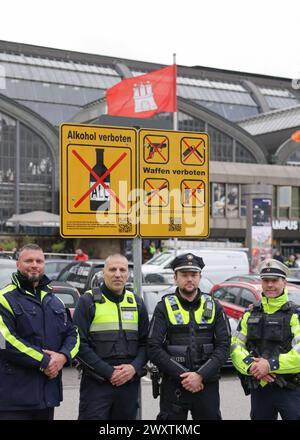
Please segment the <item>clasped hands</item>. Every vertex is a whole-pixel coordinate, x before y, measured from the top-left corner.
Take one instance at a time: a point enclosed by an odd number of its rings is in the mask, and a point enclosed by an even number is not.
[[[115,386],[120,386],[124,384],[132,379],[136,373],[136,371],[134,367],[130,364],[122,364],[120,365],[114,366],[114,371],[110,379],[111,384]]]
[[[270,374],[270,365],[267,359],[254,357],[253,360],[254,361],[250,367],[249,370],[250,374],[254,376],[257,380],[263,380],[269,383],[274,382],[276,376],[274,374]]]
[[[181,379],[182,379],[181,384],[183,388],[192,393],[195,393],[203,390],[204,389],[203,378],[201,375],[195,372],[186,372],[180,375]]]
[[[53,379],[57,377],[59,373],[59,372],[63,367],[67,360],[66,356],[64,354],[55,352],[50,350],[44,350],[42,351],[50,356],[50,360],[47,367],[43,370],[44,374],[48,376],[49,379]]]

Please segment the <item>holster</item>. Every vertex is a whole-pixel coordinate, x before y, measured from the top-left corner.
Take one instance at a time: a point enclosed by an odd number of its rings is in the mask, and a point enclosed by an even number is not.
[[[244,375],[240,373],[238,373],[239,379],[240,377],[241,385],[242,387],[246,396],[250,394],[252,388],[253,389],[257,389],[259,386],[259,382],[254,378],[253,377]]]
[[[93,379],[102,384],[108,381],[105,379],[107,378],[103,378],[105,377],[99,375],[93,371],[85,367],[83,367],[83,374]]]

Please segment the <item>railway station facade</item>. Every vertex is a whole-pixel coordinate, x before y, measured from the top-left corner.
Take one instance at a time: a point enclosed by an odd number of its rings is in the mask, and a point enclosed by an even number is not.
[[[295,134],[300,128],[300,91],[297,82],[290,79],[195,66],[191,67],[178,65],[177,71],[178,130],[204,132],[210,135],[210,240],[216,242],[245,243],[247,212],[243,189],[248,185],[272,185],[272,202],[273,247],[281,249],[284,254],[300,252],[300,143]],[[127,126],[139,126],[151,128],[172,129],[172,114],[163,113],[151,119],[132,120],[128,118],[109,117],[105,113],[105,91],[123,79],[157,70],[165,66],[158,64],[43,47],[4,41],[0,41],[0,230],[2,236],[13,232],[6,224],[13,214],[21,214],[37,210],[58,213],[59,185],[59,125],[64,122]],[[27,229],[17,233],[31,233]]]

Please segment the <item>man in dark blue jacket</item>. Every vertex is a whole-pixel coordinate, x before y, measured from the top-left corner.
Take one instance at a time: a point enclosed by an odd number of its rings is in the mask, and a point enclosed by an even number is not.
[[[54,407],[59,405],[62,398],[62,388],[61,371],[65,363],[70,363],[77,353],[79,345],[79,336],[62,302],[52,292],[49,279],[44,274],[45,265],[43,252],[41,248],[33,243],[23,247],[20,251],[17,266],[18,271],[12,275],[12,283],[3,288],[0,293],[0,420],[51,420],[54,416]]]

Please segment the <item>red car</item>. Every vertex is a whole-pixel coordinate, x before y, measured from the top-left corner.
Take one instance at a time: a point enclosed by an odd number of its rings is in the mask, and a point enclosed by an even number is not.
[[[67,284],[68,283],[62,283],[55,281],[54,280],[51,284],[53,292],[64,304],[64,306],[70,310],[70,312],[72,318],[77,304],[80,297],[80,295],[77,289],[72,286]]]
[[[234,320],[239,320],[247,307],[252,304],[256,305],[259,304],[261,297],[262,287],[261,283],[251,283],[235,281],[227,281],[214,285],[210,292],[212,296],[220,301],[228,317],[233,319]],[[289,294],[289,299],[295,303],[300,305],[300,288],[294,284],[287,283],[287,287]],[[230,321],[232,327],[232,319]]]

